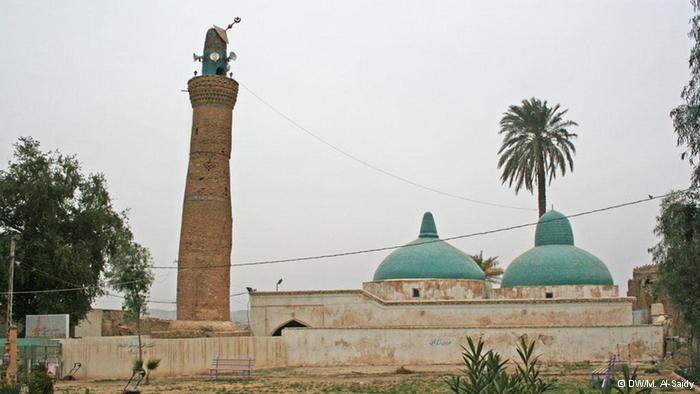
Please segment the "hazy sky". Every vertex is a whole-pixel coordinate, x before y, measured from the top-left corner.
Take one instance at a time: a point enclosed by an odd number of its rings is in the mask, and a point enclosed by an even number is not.
[[[496,154],[499,147],[498,121],[508,106],[533,96],[569,107],[569,118],[578,122],[574,173],[553,181],[547,200],[566,215],[687,187],[690,169],[680,158],[668,112],[680,102],[680,92],[688,77],[690,1],[359,1],[309,1],[106,2],[84,1],[59,2],[3,1],[0,14],[0,120],[0,162],[3,168],[12,155],[12,144],[21,136],[33,136],[47,149],[77,154],[87,172],[104,172],[117,208],[130,208],[131,225],[138,241],[151,249],[157,265],[173,265],[177,255],[192,113],[187,93],[180,92],[201,64],[192,62],[192,52],[201,53],[205,32],[212,24],[225,25],[238,15],[244,20],[228,34],[238,60],[231,66],[236,79],[293,119],[335,145],[383,169],[437,189],[497,203],[536,208],[536,196],[515,193],[500,182]],[[536,212],[478,205],[425,191],[373,171],[341,155],[295,128],[241,87],[234,114],[232,172],[234,235],[232,261],[243,262],[322,254],[406,243],[416,238],[422,213],[433,211],[440,235],[446,237],[535,221]],[[602,258],[624,295],[633,266],[649,263],[658,201],[571,220],[577,245]],[[281,276],[284,290],[359,288],[388,253],[380,252],[325,260],[232,269],[232,294],[248,286],[269,291]],[[533,245],[534,227],[451,242],[465,252],[499,256],[503,266]],[[176,270],[158,270],[151,298],[175,300]],[[97,305],[118,308],[120,301],[107,297]],[[245,308],[246,297],[237,297],[231,308]]]

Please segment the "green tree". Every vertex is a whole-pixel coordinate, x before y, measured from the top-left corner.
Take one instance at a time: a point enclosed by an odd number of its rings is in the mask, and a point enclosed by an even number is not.
[[[500,129],[499,134],[504,134],[504,139],[501,147],[498,152],[500,156],[497,167],[502,170],[501,181],[512,187],[514,183],[516,195],[523,187],[532,193],[536,184],[537,187],[539,217],[546,212],[546,184],[554,179],[558,169],[562,175],[566,175],[567,167],[573,172],[573,156],[576,151],[572,141],[578,135],[569,131],[570,127],[577,126],[576,122],[562,118],[569,111],[560,109],[559,103],[550,108],[547,103],[535,98],[528,100],[523,100],[520,106],[512,105],[504,114],[500,122]]]
[[[65,313],[70,314],[72,326],[83,319],[95,297],[102,294],[100,278],[110,260],[117,251],[117,240],[131,233],[125,222],[126,214],[114,210],[103,174],[83,174],[76,156],[67,156],[55,151],[41,152],[39,142],[27,137],[21,138],[15,145],[14,156],[5,170],[0,170],[0,256],[8,256],[10,237],[15,237],[17,241],[14,287],[15,292],[71,288],[76,287],[81,290],[45,293],[15,294],[13,313],[15,321],[21,321],[26,314]],[[7,264],[0,264],[0,274],[7,279]]]
[[[689,66],[691,74],[691,78],[682,91],[681,98],[685,102],[672,110],[670,114],[673,121],[674,128],[677,135],[677,146],[686,146],[686,151],[680,155],[683,160],[688,159],[691,165],[695,166],[692,178],[693,185],[700,185],[700,149],[700,0],[690,0],[695,14],[691,17],[691,30],[689,35],[694,41],[689,60]]]
[[[122,307],[125,312],[125,317],[127,321],[135,322],[138,337],[139,357],[138,361],[143,362],[141,331],[141,316],[145,313],[150,287],[154,278],[152,268],[153,264],[150,251],[132,240],[130,233],[119,241],[114,255],[110,261],[110,268],[106,273],[108,285],[123,294],[124,298]]]
[[[691,0],[693,11],[689,36],[693,41],[689,60],[690,80],[681,93],[684,103],[673,109],[670,114],[677,137],[677,146],[686,148],[681,156],[682,160],[688,159],[694,168],[691,178],[691,188],[684,192],[672,194],[662,202],[660,214],[657,218],[655,233],[660,239],[657,245],[651,249],[654,260],[659,266],[658,289],[668,295],[673,305],[679,310],[690,329],[691,373],[700,374],[698,339],[700,331],[700,195],[697,189],[700,185],[700,0]]]
[[[504,271],[502,268],[498,267],[499,263],[497,256],[493,257],[484,258],[483,251],[479,251],[481,252],[478,254],[471,255],[472,258],[476,263],[484,272],[486,276],[486,280],[492,283],[500,283]]]
[[[651,249],[654,261],[659,267],[659,277],[658,286],[664,293],[668,295],[672,303],[681,313],[684,321],[690,326],[690,343],[692,367],[696,374],[700,368],[696,361],[698,350],[697,338],[700,333],[700,196],[696,189],[682,193],[675,193],[664,199],[661,206],[661,212],[657,219],[655,233],[660,239],[657,245]]]

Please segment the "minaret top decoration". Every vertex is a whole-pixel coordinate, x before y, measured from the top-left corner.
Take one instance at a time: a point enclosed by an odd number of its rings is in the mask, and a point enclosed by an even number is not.
[[[232,23],[228,25],[226,29],[220,27],[215,25],[207,31],[203,52],[203,55],[199,56],[193,53],[194,60],[202,62],[202,75],[220,75],[225,76],[230,69],[229,61],[235,61],[237,57],[235,53],[231,51],[227,56],[227,46],[228,42],[227,31],[236,24],[241,22],[241,17],[236,17]]]

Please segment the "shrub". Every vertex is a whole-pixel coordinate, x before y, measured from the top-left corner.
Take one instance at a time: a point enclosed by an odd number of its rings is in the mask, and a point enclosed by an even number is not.
[[[145,384],[149,384],[150,379],[149,381],[151,371],[155,370],[159,367],[161,359],[151,359],[153,360],[149,360],[146,364],[147,373],[145,379]]]
[[[19,385],[7,385],[4,384],[0,385],[0,394],[20,394],[21,392],[21,386]]]
[[[499,354],[491,350],[485,351],[483,339],[479,338],[476,343],[471,337],[467,337],[467,346],[463,348],[462,358],[466,368],[462,371],[465,376],[452,376],[447,382],[450,389],[455,393],[461,393],[506,394],[510,393],[519,394],[537,394],[549,391],[552,387],[552,383],[543,380],[540,376],[539,356],[534,355],[535,341],[528,342],[527,338],[522,336],[516,348],[519,360],[516,364],[516,372],[508,375],[507,368],[508,359],[503,360]]]
[[[38,364],[32,373],[28,385],[29,393],[34,394],[54,394],[53,380],[48,374],[46,366],[42,364]]]

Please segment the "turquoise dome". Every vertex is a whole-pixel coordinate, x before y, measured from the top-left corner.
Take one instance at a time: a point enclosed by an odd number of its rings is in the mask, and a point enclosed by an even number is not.
[[[607,267],[600,259],[586,251],[575,246],[571,225],[567,217],[559,212],[553,210],[542,215],[537,224],[535,235],[535,247],[527,251],[518,257],[509,264],[502,278],[501,287],[557,285],[613,285],[612,277]]]
[[[464,279],[485,280],[484,273],[471,257],[446,242],[439,239],[434,220],[431,212],[426,212],[423,217],[419,238],[396,250],[384,259],[375,272],[373,279],[375,281],[395,279]]]

